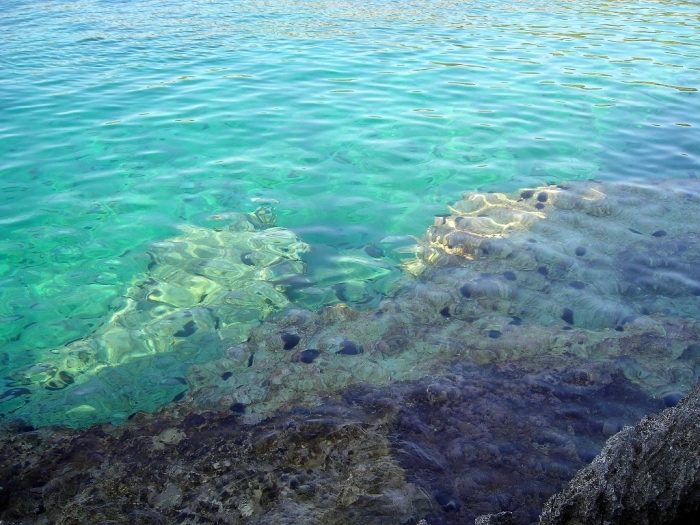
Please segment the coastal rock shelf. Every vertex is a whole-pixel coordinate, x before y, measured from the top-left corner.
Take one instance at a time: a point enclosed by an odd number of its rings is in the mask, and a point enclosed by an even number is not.
[[[462,281],[461,293],[487,312],[496,311],[548,325],[565,323],[578,327],[595,329],[620,327],[640,315],[699,316],[700,276],[700,247],[696,224],[700,203],[700,184],[692,180],[682,184],[641,185],[579,182],[523,190],[510,195],[471,193],[452,205],[450,214],[438,216],[427,234],[427,241],[419,250],[419,259],[408,267],[412,272],[431,282],[457,278]],[[434,272],[433,267],[453,267],[453,272]]]
[[[453,361],[444,365],[438,376],[381,387],[362,386],[347,388],[342,395],[315,407],[276,411],[257,418],[237,404],[224,411],[206,411],[187,400],[153,414],[139,413],[121,426],[103,425],[84,430],[16,426],[0,429],[0,479],[0,519],[9,524],[60,525],[103,522],[261,524],[268,523],[391,524],[464,524],[487,512],[512,511],[519,524],[535,523],[544,501],[592,459],[609,435],[664,406],[622,377],[601,373],[614,364],[556,357],[528,359],[493,365],[476,365]]]
[[[97,377],[172,384],[171,404],[156,412],[168,400],[130,390],[135,405],[118,420],[123,426],[105,424],[86,430],[36,429],[40,424],[66,422],[66,400],[87,399],[99,404],[103,390],[87,390],[92,364],[73,383],[58,391],[12,383],[3,394],[2,405],[20,407],[6,413],[0,474],[9,481],[0,490],[0,518],[15,523],[69,523],[115,519],[124,509],[147,522],[293,523],[302,520],[327,523],[396,523],[461,524],[485,514],[505,512],[519,524],[535,523],[544,502],[596,456],[606,439],[644,416],[676,405],[692,390],[700,374],[700,318],[697,295],[700,242],[694,228],[700,220],[700,183],[691,180],[642,186],[585,182],[523,190],[513,194],[468,194],[432,226],[377,307],[363,310],[343,303],[310,311],[289,302],[285,296],[304,269],[298,255],[308,247],[287,229],[254,227],[222,231],[185,227],[182,236],[153,247],[150,277],[136,283],[128,304],[94,333],[102,359]],[[177,375],[153,359],[178,362]],[[74,426],[86,426],[96,418],[75,416]],[[46,407],[46,412],[31,414],[29,406]],[[196,353],[196,362],[182,363]]]
[[[193,398],[210,410],[238,403],[250,412],[265,412],[293,403],[315,403],[353,383],[385,385],[397,380],[414,380],[432,373],[446,361],[456,359],[481,364],[538,356],[574,356],[581,359],[613,359],[619,373],[668,405],[675,404],[696,383],[700,369],[700,352],[695,350],[700,333],[700,278],[700,239],[694,230],[700,215],[700,183],[688,180],[682,185],[643,186],[586,182],[524,190],[513,194],[469,194],[452,206],[453,214],[438,217],[423,242],[414,249],[419,256],[405,265],[408,271],[397,284],[397,291],[370,311],[359,311],[342,304],[312,312],[291,307],[254,329],[248,342],[227,348],[224,358],[192,367],[188,378]]]

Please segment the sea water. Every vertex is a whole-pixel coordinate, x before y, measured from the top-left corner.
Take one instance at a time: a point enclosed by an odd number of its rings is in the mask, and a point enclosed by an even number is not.
[[[0,373],[3,383],[0,411],[5,419],[32,418],[39,406],[51,406],[51,415],[33,422],[78,425],[124,420],[134,410],[155,410],[187,389],[190,366],[222,356],[228,344],[247,339],[245,329],[228,340],[205,338],[182,354],[173,354],[166,341],[159,346],[130,311],[165,319],[152,304],[159,294],[187,294],[196,285],[171,276],[185,264],[206,264],[232,255],[195,232],[215,232],[240,214],[275,214],[274,224],[296,237],[284,237],[299,249],[284,260],[304,262],[304,268],[268,271],[264,278],[244,273],[251,253],[276,253],[275,240],[235,252],[242,282],[261,278],[268,303],[251,307],[242,324],[249,328],[288,304],[312,311],[341,303],[367,311],[392,294],[416,254],[416,240],[466,192],[508,192],[575,181],[637,182],[696,179],[700,173],[700,48],[697,3],[680,1],[592,2],[373,1],[82,1],[78,2],[6,0],[0,7],[0,178]],[[218,330],[216,319],[188,326],[187,308],[208,294],[213,284],[194,299],[169,300],[166,314],[183,322],[159,329],[184,339],[199,325]],[[125,317],[138,349],[113,356],[105,335]],[[114,377],[105,375],[97,387],[89,376],[117,367],[121,383],[148,384],[139,394],[103,389]],[[154,275],[154,267],[173,263],[153,256],[164,246],[184,246],[184,257],[171,273]],[[93,356],[65,351],[101,337]]]

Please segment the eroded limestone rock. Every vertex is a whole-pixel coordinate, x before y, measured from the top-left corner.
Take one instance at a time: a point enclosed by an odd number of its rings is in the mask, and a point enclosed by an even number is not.
[[[591,464],[579,472],[563,491],[549,500],[545,506],[540,520],[540,525],[601,525],[611,523],[618,525],[653,525],[695,523],[700,504],[700,385],[677,406],[643,419],[633,427],[627,427],[609,439],[602,451]]]

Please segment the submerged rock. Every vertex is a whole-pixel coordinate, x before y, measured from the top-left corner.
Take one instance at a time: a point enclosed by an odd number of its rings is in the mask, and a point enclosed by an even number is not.
[[[310,311],[287,303],[294,289],[288,285],[302,268],[297,253],[307,246],[286,229],[246,227],[233,233],[192,230],[154,250],[150,276],[137,282],[127,305],[94,334],[102,354],[85,341],[70,342],[66,349],[75,367],[100,373],[93,384],[58,361],[39,364],[9,378],[0,405],[7,415],[0,469],[0,519],[28,523],[83,523],[117,520],[126,515],[164,523],[395,523],[464,524],[482,514],[508,512],[519,525],[536,522],[543,502],[596,456],[606,439],[639,418],[673,404],[690,391],[700,375],[700,313],[695,291],[700,281],[699,184],[689,181],[677,209],[658,205],[659,197],[674,197],[673,189],[576,183],[567,190],[551,187],[510,195],[470,194],[434,222],[416,258],[367,308],[354,307],[357,288],[336,271],[325,282],[348,302]],[[81,432],[34,430],[33,426],[53,421],[95,422],[106,413],[125,426],[105,425]],[[388,278],[384,261],[366,256],[341,259],[367,271],[367,280]],[[31,413],[37,383],[64,386],[43,413]],[[137,413],[172,401],[178,402],[151,416]],[[112,394],[128,411],[108,412]],[[651,235],[662,227],[666,237]]]
[[[700,214],[700,183],[694,180],[641,184],[572,182],[564,186],[529,189],[514,193],[465,193],[463,199],[450,206],[451,214],[441,216],[428,230],[424,241],[418,250],[418,259],[407,263],[405,268],[422,279],[433,280],[447,268],[462,277],[461,288],[464,295],[485,310],[508,311],[538,324],[553,325],[561,319],[574,326],[595,330],[616,327],[629,315],[660,313],[671,316],[700,316],[700,306],[696,298],[700,291],[700,239],[693,218]]]
[[[176,410],[136,416],[119,427],[105,425],[86,430],[53,429],[0,432],[0,480],[0,522],[16,525],[45,525],[79,523],[177,523],[187,525],[206,523],[228,524],[311,523],[379,525],[408,522],[415,515],[425,515],[432,506],[428,495],[406,479],[403,470],[391,454],[386,414],[372,415],[355,408],[336,404],[251,419],[243,406],[235,405],[225,413],[191,412],[186,404]]]
[[[84,430],[0,426],[0,522],[16,525],[39,525],[79,523],[163,523],[200,524],[328,523],[333,525],[418,523],[462,525],[485,513],[511,512],[516,524],[534,523],[546,498],[561,487],[601,449],[606,437],[606,427],[618,428],[660,408],[660,403],[626,380],[608,372],[615,368],[610,362],[582,361],[569,357],[548,357],[484,366],[465,364],[456,359],[443,365],[440,375],[378,387],[365,385],[349,388],[319,406],[253,413],[239,401],[220,411],[201,410],[190,398],[152,414],[139,413],[118,427],[107,424]]]
[[[70,342],[63,347],[48,349],[37,357],[40,363],[11,371],[5,378],[8,386],[29,390],[24,397],[0,398],[0,416],[19,418],[33,425],[65,424],[83,426],[106,421],[120,422],[137,410],[154,410],[181,394],[182,385],[168,383],[167,376],[184,376],[192,363],[209,361],[223,351],[224,344],[233,345],[246,339],[251,329],[271,313],[287,306],[290,302],[275,283],[281,279],[302,275],[306,268],[299,255],[309,248],[290,230],[273,226],[275,217],[269,210],[262,208],[253,213],[230,213],[217,218],[228,221],[228,226],[215,229],[188,225],[180,226],[181,236],[154,243],[149,250],[150,261],[146,275],[136,276],[123,306],[114,312],[90,335]],[[284,345],[293,345],[294,336],[290,335]],[[60,390],[60,397],[51,394]]]
[[[620,525],[654,525],[694,523],[700,510],[700,456],[697,451],[700,440],[700,385],[676,407],[667,409],[657,415],[646,417],[633,427],[627,427],[609,439],[602,451],[591,464],[579,472],[563,491],[550,499],[545,506],[540,521],[540,525],[595,525],[609,523]]]

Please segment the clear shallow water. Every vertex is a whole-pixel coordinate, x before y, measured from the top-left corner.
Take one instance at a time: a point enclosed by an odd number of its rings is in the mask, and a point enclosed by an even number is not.
[[[566,3],[517,2],[505,5],[476,2],[305,2],[79,2],[8,2],[0,6],[0,50],[5,70],[0,86],[0,309],[3,376],[42,360],[46,353],[88,335],[124,305],[128,287],[148,274],[152,244],[178,235],[178,225],[211,226],[210,216],[224,212],[253,212],[261,203],[276,202],[277,224],[292,230],[312,248],[304,256],[317,299],[301,294],[310,306],[341,301],[338,284],[395,275],[405,254],[393,249],[407,241],[390,237],[423,234],[434,217],[469,189],[503,191],[567,180],[597,178],[611,181],[698,176],[700,53],[696,2]],[[382,248],[386,257],[367,273],[366,245]],[[391,287],[382,281],[379,293]]]

